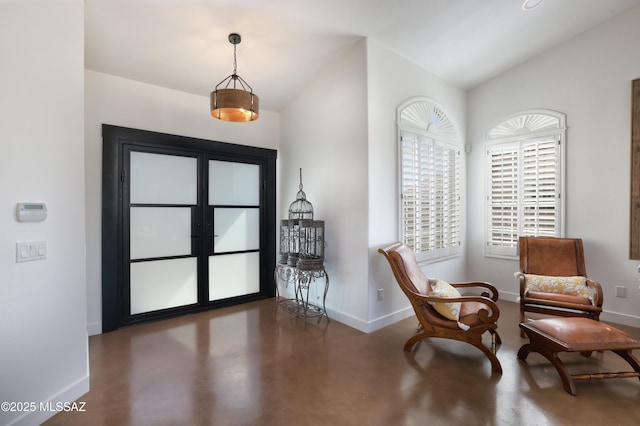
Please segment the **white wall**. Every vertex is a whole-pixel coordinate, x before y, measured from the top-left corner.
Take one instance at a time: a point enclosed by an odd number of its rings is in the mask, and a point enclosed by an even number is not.
[[[394,281],[390,269],[376,249],[398,240],[397,203],[397,176],[396,107],[406,99],[417,96],[428,96],[440,103],[458,120],[463,140],[466,102],[464,91],[448,84],[426,71],[396,55],[371,40],[360,40],[286,108],[282,115],[282,208],[284,214],[297,192],[299,167],[303,167],[305,192],[316,210],[315,218],[326,220],[327,236],[326,265],[331,281],[326,305],[331,317],[366,332],[385,326],[412,313],[407,300]],[[427,273],[448,278],[453,281],[464,279],[464,256],[454,260],[426,266]],[[377,288],[383,288],[385,296],[382,302],[377,301]]]
[[[304,190],[315,211],[314,219],[325,220],[327,245],[325,253],[326,261],[325,265],[330,278],[330,286],[327,298],[327,307],[330,316],[361,330],[367,327],[368,317],[366,294],[368,253],[367,246],[368,216],[366,78],[366,53],[364,41],[360,41],[325,71],[282,112],[281,174],[279,187],[281,191],[281,218],[286,219],[290,202],[295,200],[299,182],[299,168],[303,169]]]
[[[90,334],[101,333],[102,310],[101,285],[101,225],[102,139],[101,130],[102,124],[107,124],[244,145],[275,149],[279,148],[280,130],[279,114],[261,110],[259,119],[250,123],[231,123],[213,119],[209,113],[209,97],[194,95],[87,70],[85,74],[85,159],[87,266],[87,314]]]
[[[460,133],[461,144],[465,142],[466,100],[465,91],[449,84],[432,74],[383,47],[372,39],[367,41],[368,94],[368,155],[369,275],[367,293],[369,304],[369,315],[372,330],[387,325],[406,315],[413,315],[406,298],[395,281],[387,262],[376,250],[399,240],[398,205],[399,201],[397,157],[398,153],[396,115],[398,106],[410,98],[426,97],[441,105],[454,121]],[[465,279],[465,257],[461,257],[451,260],[424,265],[423,269],[428,276],[441,278],[451,282],[458,282]],[[381,288],[384,294],[382,302],[377,300],[377,291]]]
[[[0,312],[0,402],[35,402],[39,410],[39,402],[71,402],[89,391],[88,351],[86,320],[83,130],[83,34],[84,28],[83,1],[72,0],[63,3],[27,2],[2,3],[0,7],[0,49],[2,56],[0,70],[0,128],[2,132],[2,153],[0,160]],[[48,252],[46,259],[16,265],[16,241],[46,240]],[[49,210],[46,221],[39,223],[18,223],[15,218],[16,203],[23,202],[45,202]],[[56,412],[42,411],[7,412],[0,410],[0,424],[39,424]]]
[[[547,108],[567,114],[566,236],[583,238],[588,276],[602,284],[604,293],[603,319],[640,327],[640,295],[637,268],[639,262],[629,260],[630,138],[630,118],[631,80],[640,77],[640,50],[637,45],[640,35],[640,7],[636,7],[588,32],[470,91],[468,97],[468,136],[473,148],[468,165],[469,186],[468,239],[469,276],[493,282],[501,291],[501,297],[515,300],[517,289],[513,274],[518,268],[518,262],[484,258],[484,214],[483,183],[478,177],[484,174],[482,148],[486,130],[508,115],[528,108]],[[621,285],[627,288],[627,298],[614,298],[614,288]]]

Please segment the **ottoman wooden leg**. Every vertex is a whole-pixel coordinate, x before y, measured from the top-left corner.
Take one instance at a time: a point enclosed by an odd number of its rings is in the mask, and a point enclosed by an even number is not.
[[[631,350],[616,350],[612,351],[614,352],[627,361],[631,366],[639,379],[640,381],[640,365],[638,361],[633,355]]]
[[[531,350],[530,349],[531,345],[530,344],[529,344],[522,345],[517,354],[517,356],[519,359],[526,360]]]
[[[561,378],[565,391],[569,393],[574,396],[576,396],[576,391],[574,382],[571,376],[562,361],[558,358],[557,353],[553,353],[545,351],[539,351],[539,353],[549,360],[558,372]]]
[[[538,345],[533,345],[530,343],[522,346],[519,350],[517,355],[519,359],[526,360],[530,352],[537,352],[548,360],[556,369],[561,378],[564,390],[575,397],[576,391],[574,382],[566,367],[558,357],[557,354]]]

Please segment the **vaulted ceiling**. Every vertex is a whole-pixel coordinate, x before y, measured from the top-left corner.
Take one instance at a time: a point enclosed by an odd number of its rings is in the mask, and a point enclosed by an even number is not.
[[[260,98],[261,109],[278,112],[325,67],[363,37],[368,37],[456,86],[470,88],[569,39],[638,4],[640,0],[544,0],[538,8],[526,11],[522,8],[523,0],[163,0],[85,0],[85,68],[92,70],[208,97],[214,86],[233,71],[233,47],[226,36],[234,31],[242,35],[242,41],[237,50],[238,74],[249,82]]]

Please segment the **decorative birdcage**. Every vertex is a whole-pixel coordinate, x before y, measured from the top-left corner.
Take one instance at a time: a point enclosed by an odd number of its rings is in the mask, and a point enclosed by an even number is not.
[[[291,266],[297,266],[297,262],[299,258],[300,236],[299,224],[300,220],[298,219],[290,219],[287,221],[288,225],[288,232],[287,232],[289,241],[288,243],[287,264]]]
[[[283,264],[287,264],[289,252],[290,237],[289,234],[289,220],[281,220],[280,229],[280,245],[279,250],[280,258],[279,263]]]
[[[322,267],[324,260],[324,221],[318,220],[300,220],[299,225],[300,239],[299,259],[296,266],[300,269],[309,270],[318,269]]]
[[[289,219],[295,219],[299,220],[306,219],[313,219],[314,212],[312,204],[306,200],[306,195],[302,188],[303,186],[301,181],[297,195],[296,200],[290,204],[289,211]]]
[[[313,205],[306,199],[306,195],[303,190],[302,175],[302,169],[300,169],[300,182],[296,200],[290,204],[287,221],[282,219],[280,229],[280,263],[305,269],[314,269],[322,267],[324,259],[324,221],[314,221],[314,212]]]

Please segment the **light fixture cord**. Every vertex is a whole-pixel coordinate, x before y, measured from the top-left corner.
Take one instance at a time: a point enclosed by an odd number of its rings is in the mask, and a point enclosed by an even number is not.
[[[238,45],[234,44],[234,67],[233,72],[234,76],[237,75],[237,46]]]
[[[233,82],[233,88],[236,89],[236,83],[238,79],[237,72],[237,44],[234,44],[234,66],[232,78]]]

